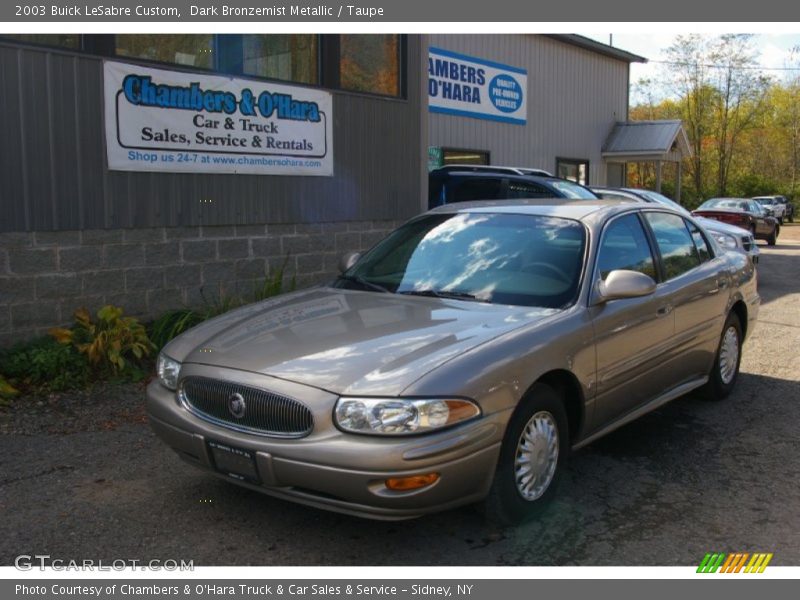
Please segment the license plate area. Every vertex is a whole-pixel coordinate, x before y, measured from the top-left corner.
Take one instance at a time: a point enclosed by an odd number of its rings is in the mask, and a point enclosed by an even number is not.
[[[256,464],[254,452],[248,450],[214,441],[207,441],[216,470],[235,479],[252,483],[261,483]]]

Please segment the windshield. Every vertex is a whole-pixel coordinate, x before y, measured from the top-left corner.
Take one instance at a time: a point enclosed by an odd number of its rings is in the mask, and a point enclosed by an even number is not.
[[[335,286],[381,292],[442,297],[504,304],[558,308],[574,303],[584,262],[585,228],[579,223],[568,219],[529,215],[490,213],[461,213],[455,214],[426,215],[399,228],[360,259],[358,263],[337,280]]]
[[[587,188],[567,180],[552,180],[548,182],[567,198],[574,199],[598,199],[597,195]]]

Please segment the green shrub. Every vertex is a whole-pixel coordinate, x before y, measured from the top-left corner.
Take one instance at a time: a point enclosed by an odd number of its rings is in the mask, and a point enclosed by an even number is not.
[[[170,340],[203,321],[204,314],[192,309],[187,308],[167,311],[149,325],[149,336],[155,347],[159,350],[165,346]]]
[[[44,337],[33,341],[16,345],[0,354],[0,372],[16,386],[23,387],[34,387],[51,391],[62,391],[86,387],[90,377],[90,367],[88,359],[74,347],[59,343],[51,337]]]
[[[286,268],[290,257],[287,255],[282,265],[278,268],[271,275],[266,277],[260,286],[254,287],[253,296],[253,302],[261,301],[295,289],[296,285],[296,279],[294,273],[288,284],[288,289],[284,289]]]
[[[8,404],[8,401],[19,394],[19,391],[6,380],[4,376],[0,375],[0,406]]]
[[[51,335],[60,343],[73,346],[87,357],[91,365],[101,373],[138,378],[142,376],[141,365],[145,357],[149,356],[155,348],[148,336],[145,328],[136,318],[123,316],[123,309],[112,305],[106,305],[99,309],[96,314],[97,320],[93,321],[85,307],[74,312],[75,324],[71,329],[57,328],[50,330]]]

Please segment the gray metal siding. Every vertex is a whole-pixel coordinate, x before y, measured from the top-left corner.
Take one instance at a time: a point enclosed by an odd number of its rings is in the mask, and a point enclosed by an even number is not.
[[[434,113],[429,113],[429,145],[490,151],[492,164],[543,168],[554,173],[557,157],[590,160],[590,183],[606,183],[606,168],[601,156],[601,148],[613,126],[627,117],[629,64],[621,61],[540,35],[455,35],[439,34],[429,36],[429,45],[497,62],[528,69],[528,113],[526,126]]]
[[[404,219],[418,212],[422,172],[420,164],[422,93],[420,38],[408,36],[408,100],[391,99],[333,91],[334,177],[317,177],[118,172],[107,170],[104,143],[102,62],[101,58],[2,44],[0,51],[0,231],[51,230],[266,223],[291,223]]]

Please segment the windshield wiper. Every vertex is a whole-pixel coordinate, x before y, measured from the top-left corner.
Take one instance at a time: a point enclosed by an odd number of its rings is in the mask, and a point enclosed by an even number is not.
[[[398,291],[398,294],[430,297],[454,299],[466,300],[489,303],[490,301],[485,299],[481,299],[472,294],[457,291],[437,290],[430,288],[426,289]]]
[[[385,287],[379,284],[367,280],[360,276],[354,275],[347,275],[343,274],[338,276],[338,278],[347,281],[353,282],[358,284],[369,289],[383,293],[391,293],[391,291]]]

